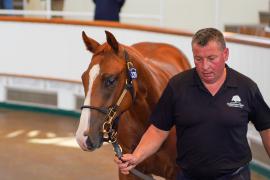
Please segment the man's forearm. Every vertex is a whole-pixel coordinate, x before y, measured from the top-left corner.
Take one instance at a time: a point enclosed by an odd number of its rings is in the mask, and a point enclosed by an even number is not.
[[[260,132],[261,137],[263,142],[263,144],[267,153],[268,153],[269,159],[270,157],[270,129],[266,129],[268,130],[264,130]]]
[[[134,149],[133,155],[135,155],[138,159],[137,164],[138,164],[148,157],[155,153],[159,149],[161,145],[168,136],[169,132],[170,131],[164,131],[157,128],[153,125],[151,125],[145,133],[142,138],[139,144],[135,150]]]

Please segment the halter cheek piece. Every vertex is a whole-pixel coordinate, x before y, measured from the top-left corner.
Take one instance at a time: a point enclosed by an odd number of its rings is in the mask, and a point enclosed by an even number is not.
[[[133,86],[132,80],[137,78],[137,72],[133,64],[129,59],[128,54],[125,50],[124,52],[124,57],[126,62],[127,70],[127,77],[126,81],[125,86],[120,96],[115,104],[111,106],[107,107],[98,107],[86,105],[81,106],[81,109],[87,108],[89,109],[96,110],[106,115],[105,117],[105,121],[103,124],[103,131],[102,129],[103,136],[103,140],[107,142],[111,142],[112,143],[116,141],[117,129],[116,131],[117,127],[120,117],[120,115],[117,116],[117,112],[119,107],[127,92],[129,91],[132,97],[133,102],[135,99],[134,87]]]

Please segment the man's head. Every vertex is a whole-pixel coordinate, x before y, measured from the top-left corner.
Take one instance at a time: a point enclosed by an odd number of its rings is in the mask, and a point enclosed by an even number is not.
[[[226,45],[223,34],[218,30],[213,28],[206,28],[198,31],[197,31],[193,37],[192,42],[192,48],[196,69],[202,81],[207,84],[212,84],[216,82],[222,78],[224,78],[225,72],[225,63],[228,59],[229,51],[227,47],[226,49]]]
[[[206,29],[201,29],[197,31],[194,35],[192,39],[192,47],[195,44],[197,44],[203,47],[204,46],[205,46],[209,43],[207,42],[213,41],[219,44],[221,49],[223,49],[223,51],[226,47],[226,45],[224,37],[222,33],[218,30],[214,28],[204,28]]]

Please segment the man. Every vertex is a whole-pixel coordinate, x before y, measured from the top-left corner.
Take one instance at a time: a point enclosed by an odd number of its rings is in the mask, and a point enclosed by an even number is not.
[[[263,143],[268,154],[270,157],[270,110],[263,98],[257,86],[252,80],[232,69],[225,63],[228,59],[229,54],[229,50],[226,46],[224,38],[221,32],[213,28],[206,28],[198,31],[193,37],[192,42],[192,46],[195,68],[178,74],[170,80],[150,118],[152,123],[143,136],[139,144],[132,154],[123,154],[122,161],[115,158],[115,161],[123,174],[128,174],[129,170],[157,151],[168,135],[169,130],[175,125],[177,133],[177,157],[176,162],[183,169],[178,174],[177,180],[249,180],[250,178],[250,173],[248,165],[251,159],[251,153],[246,136],[247,132],[247,125],[250,119],[260,133]]]
[[[13,9],[13,0],[0,0],[0,9]]]
[[[125,0],[93,0],[93,1],[95,4],[96,5],[95,8],[94,20],[102,20],[111,21],[115,21],[119,22],[120,20],[119,14],[123,5],[125,2]]]

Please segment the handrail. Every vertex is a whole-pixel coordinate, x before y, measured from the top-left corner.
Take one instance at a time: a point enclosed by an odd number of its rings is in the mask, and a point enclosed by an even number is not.
[[[69,16],[84,17],[88,17],[92,20],[94,16],[94,12],[83,12],[65,11],[53,11],[35,10],[1,10],[0,8],[0,16],[1,14],[4,15],[30,15],[43,16],[49,19],[53,16]],[[148,14],[134,14],[120,13],[120,16],[124,18],[128,18],[139,19],[143,18],[161,21],[162,17],[160,15]]]
[[[21,74],[4,73],[0,73],[0,78],[1,76],[16,78],[25,78],[29,79],[44,80],[55,81],[69,83],[81,84],[81,82],[80,81],[72,80],[63,79],[59,78],[55,78],[40,76],[29,75]]]
[[[161,33],[178,35],[183,36],[187,36],[191,37],[193,34],[192,32],[176,30],[175,29],[163,28],[152,26],[146,26],[134,24],[129,24],[121,23],[110,21],[96,21],[76,20],[57,18],[53,18],[49,19],[41,18],[20,17],[13,16],[0,16],[0,21],[21,22],[41,23],[54,24],[58,24],[77,25],[81,25],[103,27],[110,27],[114,28],[127,29],[145,31]]]
[[[108,21],[92,21],[78,20],[74,20],[58,18],[53,18],[49,19],[41,18],[20,17],[12,16],[0,16],[0,21],[21,22],[41,23],[54,24],[59,24],[80,25],[92,26],[103,27],[118,28],[123,29],[127,29],[143,31],[160,33],[169,34],[192,37],[193,33],[188,31],[184,31],[173,29],[147,26],[121,23]],[[227,41],[228,42],[241,44],[261,47],[266,48],[270,48],[270,42],[269,38],[259,38],[251,36],[237,35],[239,34],[233,33],[225,33],[225,37]]]

